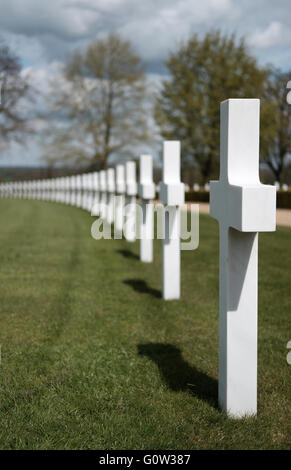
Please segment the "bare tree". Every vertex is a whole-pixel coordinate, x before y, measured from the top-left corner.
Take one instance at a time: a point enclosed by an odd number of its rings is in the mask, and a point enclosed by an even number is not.
[[[21,74],[21,66],[18,58],[10,51],[9,47],[3,44],[0,44],[0,127],[0,145],[6,145],[12,140],[21,140],[23,136],[23,132],[27,130],[27,125],[25,116],[22,116],[21,109],[21,100],[27,95],[29,88],[28,82]]]
[[[129,157],[136,143],[148,142],[148,130],[149,102],[146,85],[144,70],[140,59],[134,52],[130,43],[115,35],[111,35],[105,39],[94,41],[84,53],[77,51],[71,56],[64,68],[62,81],[59,87],[54,86],[52,91],[54,98],[53,120],[56,124],[50,128],[50,144],[45,157],[48,162],[53,163],[60,161],[101,168],[107,167],[108,159],[113,155]]]

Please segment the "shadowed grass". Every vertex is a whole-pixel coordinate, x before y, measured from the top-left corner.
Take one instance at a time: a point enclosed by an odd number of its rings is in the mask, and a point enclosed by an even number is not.
[[[7,200],[0,200],[0,330],[2,361],[0,368],[0,449],[84,449],[95,448],[118,449],[198,449],[290,448],[288,425],[290,421],[290,367],[286,361],[286,344],[290,337],[290,249],[291,229],[280,227],[276,233],[261,234],[259,242],[259,340],[258,417],[240,420],[229,419],[217,409],[218,324],[218,225],[206,215],[200,217],[200,245],[198,250],[182,252],[182,297],[180,301],[164,302],[161,298],[161,241],[155,241],[155,262],[141,264],[138,259],[138,243],[131,244],[121,240],[93,240],[89,234],[93,217],[73,207],[34,201]]]

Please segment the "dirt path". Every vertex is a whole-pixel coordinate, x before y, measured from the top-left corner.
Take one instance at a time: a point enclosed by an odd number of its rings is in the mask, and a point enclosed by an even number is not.
[[[291,227],[291,209],[277,209],[276,214],[277,221],[277,225]],[[196,204],[199,204],[199,212],[203,214],[209,214],[209,203],[201,202],[197,203]],[[155,200],[157,201],[154,201],[155,204],[161,204],[161,201]],[[189,208],[190,204],[195,204],[193,201],[193,203],[188,202],[187,205]]]
[[[286,226],[291,227],[291,210],[289,209],[277,209],[277,225]],[[207,203],[199,203],[199,209],[200,213],[210,214],[209,213],[209,204]]]

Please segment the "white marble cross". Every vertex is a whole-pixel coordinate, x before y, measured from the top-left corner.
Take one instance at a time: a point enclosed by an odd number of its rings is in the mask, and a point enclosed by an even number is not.
[[[64,178],[62,177],[60,177],[58,178],[59,182],[59,198],[58,202],[59,202],[63,203],[64,199]]]
[[[59,202],[60,200],[60,178],[58,177],[59,178],[55,178],[55,197],[54,202]]]
[[[39,201],[41,198],[41,180],[38,180],[36,183],[37,193],[36,197]]]
[[[26,199],[27,197],[27,181],[24,181],[22,187],[22,195],[23,199]],[[3,197],[5,197],[5,183],[3,183],[3,190],[2,188],[3,193]]]
[[[179,206],[184,203],[184,186],[181,182],[180,175],[180,141],[165,141],[163,151],[163,170],[162,181],[160,184],[160,199],[164,205],[164,227],[163,250],[163,297],[165,300],[180,299],[180,208]]]
[[[61,202],[64,203],[66,202],[66,192],[67,188],[66,181],[66,177],[62,177],[61,180]]]
[[[82,208],[85,210],[87,210],[88,206],[89,192],[89,177],[88,173],[83,173],[82,176]]]
[[[55,193],[54,202],[59,202],[60,200],[60,178],[58,177],[59,178],[55,178],[54,193]]]
[[[71,187],[70,204],[73,206],[77,205],[76,204],[76,175],[72,175],[71,178]]]
[[[49,190],[47,188],[49,185],[48,181],[52,181],[52,179],[48,180],[47,179],[43,179],[42,182],[42,187],[41,200],[45,200],[46,196],[46,192]],[[25,198],[27,198],[26,188],[26,184],[25,187],[23,189],[22,197]]]
[[[89,172],[87,175],[88,180],[87,181],[88,196],[87,199],[87,209],[90,214],[94,203],[94,174],[93,172]]]
[[[70,191],[70,179],[67,175],[65,178],[64,176],[64,185],[65,191],[64,200],[65,204],[67,204],[69,203]]]
[[[77,207],[81,207],[82,203],[82,179],[80,174],[77,174],[76,177],[75,185],[76,191],[76,205]]]
[[[45,200],[50,200],[54,202],[58,201],[57,200],[57,178],[54,178],[46,180],[46,187],[45,196]]]
[[[46,196],[46,192],[48,191],[47,187],[49,186],[48,180],[49,182],[49,180],[43,179],[42,182],[42,192],[41,199],[44,200],[45,200]],[[26,190],[24,190],[23,195],[24,198],[26,198]],[[52,180],[52,179],[50,180],[51,182]]]
[[[33,197],[33,181],[30,180],[29,183],[29,199],[32,199]],[[10,184],[9,183],[8,189],[10,188]]]
[[[136,164],[134,161],[126,162],[126,186],[127,198],[125,210],[125,237],[127,241],[135,242],[136,238],[136,196],[137,192],[136,171]]]
[[[63,188],[62,179],[63,179],[62,177],[58,177],[57,180],[58,184],[57,188],[58,186],[58,198],[57,202],[62,202],[63,192]]]
[[[86,210],[87,206],[88,191],[87,182],[88,178],[86,173],[82,173],[81,177],[82,183],[82,203],[81,205],[82,209]]]
[[[99,174],[98,172],[94,172],[92,176],[92,189],[93,193],[92,198],[92,202],[91,215],[94,216],[98,216],[99,214],[100,191]]]
[[[22,186],[21,182],[18,182],[17,187],[18,197],[21,198],[22,192]],[[40,183],[42,182],[39,182],[39,194],[41,191],[41,187]]]
[[[50,193],[49,196],[51,196],[51,191],[50,192],[52,179],[48,180],[47,179],[43,179],[42,182],[42,190],[41,199],[44,200],[46,199],[47,193]],[[24,196],[25,198],[25,193]]]
[[[240,417],[247,415],[255,415],[257,411],[257,300],[258,270],[258,232],[274,231],[276,226],[276,190],[274,186],[262,185],[259,180],[259,115],[260,101],[256,99],[230,99],[221,103],[220,152],[220,181],[211,181],[210,196],[210,215],[219,221],[220,231],[220,312],[219,335],[219,406],[231,416]]]
[[[69,204],[70,196],[70,176],[69,178],[68,176],[64,178],[65,182],[65,201],[63,201],[67,204]]]
[[[36,199],[36,185],[34,179],[31,183],[32,191],[32,199]],[[11,191],[11,196],[13,196],[13,189],[14,183],[10,183]]]
[[[101,197],[100,200],[100,217],[104,220],[106,219],[107,205],[106,184],[106,174],[105,170],[101,170],[99,174],[100,176],[100,180],[99,178],[100,184]]]
[[[113,168],[109,168],[106,172],[107,180],[107,221],[110,225],[114,222],[115,200],[115,171]]]
[[[141,155],[140,160],[139,173],[140,173],[138,189],[138,193],[141,200],[141,207],[142,211],[140,223],[140,260],[144,262],[153,262],[153,247],[154,225],[154,213],[152,200],[155,196],[155,186],[153,182],[153,160],[151,155]]]
[[[124,217],[124,204],[126,188],[125,175],[125,169],[124,165],[118,164],[116,167],[116,194],[117,192],[116,199],[115,222],[115,230],[120,233],[121,233],[123,229]]]

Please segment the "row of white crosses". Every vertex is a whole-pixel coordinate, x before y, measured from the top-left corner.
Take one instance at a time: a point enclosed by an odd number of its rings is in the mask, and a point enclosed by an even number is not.
[[[209,193],[210,187],[209,183],[205,183],[203,187],[200,187],[200,185],[196,183],[194,183],[193,186],[193,190],[197,192],[198,191],[199,191],[204,188],[204,189],[207,193],[208,191]]]
[[[257,336],[258,232],[274,231],[276,226],[276,186],[261,185],[259,178],[259,99],[231,99],[221,103],[220,157],[220,179],[210,183],[210,215],[219,221],[220,231],[220,294],[219,355],[219,404],[230,416],[239,417],[257,414]],[[141,201],[142,215],[140,225],[140,259],[144,262],[153,262],[153,244],[154,218],[152,200],[156,194],[153,179],[153,163],[151,155],[141,155],[140,160],[140,178],[137,186],[135,161],[99,172],[36,182],[8,183],[0,185],[0,194],[45,199],[69,203],[88,210],[94,215],[98,215],[110,224],[114,222],[116,231],[121,231],[126,220],[125,237],[127,241],[135,241],[136,199],[137,193]],[[180,207],[184,202],[184,186],[180,178],[180,143],[176,141],[165,141],[163,152],[163,177],[159,186],[164,218],[163,259],[163,299],[180,299]]]
[[[284,184],[280,185],[280,183],[276,181],[275,182],[274,184],[277,190],[281,190],[280,189],[284,191],[288,191],[289,190],[289,186],[286,184]]]
[[[88,210],[93,216],[99,216],[109,225],[114,224],[116,232],[120,232],[124,229],[125,240],[133,242],[136,240],[136,200],[137,194],[141,200],[140,235],[140,259],[144,262],[153,262],[154,213],[153,202],[156,189],[153,179],[153,160],[151,155],[140,155],[140,173],[139,184],[137,184],[136,173],[136,163],[132,161],[117,165],[115,169],[111,168],[97,172],[87,173],[57,178],[9,183],[1,183],[0,192],[2,196],[22,197],[26,199],[36,199],[66,203]],[[163,160],[163,181],[159,184],[160,198],[166,207],[164,224],[163,257],[163,298],[167,300],[180,298],[180,211],[179,207],[184,201],[184,186],[180,180],[180,142],[165,142]]]
[[[120,232],[123,228],[126,241],[134,242],[136,238],[136,196],[140,197],[141,211],[140,224],[139,228],[140,234],[140,260],[144,262],[153,262],[154,214],[154,208],[152,203],[155,196],[155,185],[153,181],[153,160],[151,155],[141,155],[139,163],[140,170],[139,185],[136,179],[136,163],[132,160],[123,165],[117,165],[115,169],[102,170],[99,175],[100,201],[95,213],[109,224],[114,223],[116,232]],[[180,142],[164,142],[163,163],[163,181],[159,184],[160,190],[160,198],[164,205],[164,226],[163,253],[163,289],[162,293],[165,300],[180,299],[180,205],[184,203],[184,187],[180,179]]]
[[[64,177],[27,181],[3,183],[0,184],[0,195],[3,197],[19,197],[25,199],[36,199],[49,201],[60,202],[73,205],[90,211],[94,198],[96,173],[87,173],[89,174],[76,175]]]

